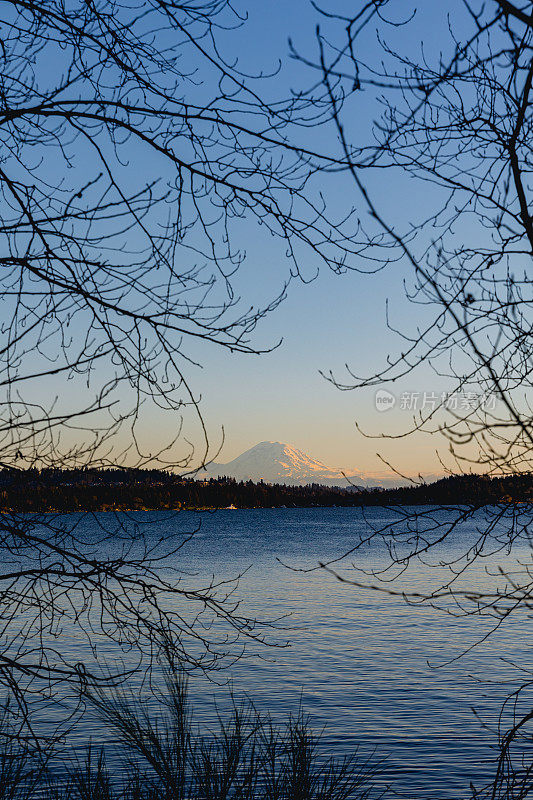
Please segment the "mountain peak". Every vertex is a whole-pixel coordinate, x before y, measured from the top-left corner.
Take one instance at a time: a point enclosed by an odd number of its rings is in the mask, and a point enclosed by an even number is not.
[[[311,483],[316,483],[328,486],[346,486],[350,485],[391,487],[406,484],[394,472],[364,473],[357,469],[345,470],[329,467],[293,446],[279,441],[262,441],[253,446],[231,461],[224,463],[212,463],[197,477],[229,477],[241,481],[261,481],[292,485],[305,485]],[[431,475],[427,478],[433,480],[443,476]]]
[[[340,484],[346,484],[346,480],[341,470],[330,468],[291,445],[277,441],[264,441],[255,445],[231,461],[225,464],[213,464],[208,467],[207,474],[212,477],[223,476],[233,477],[238,480],[251,480],[256,481],[263,480],[273,483],[285,483],[293,485],[304,485],[308,483]]]

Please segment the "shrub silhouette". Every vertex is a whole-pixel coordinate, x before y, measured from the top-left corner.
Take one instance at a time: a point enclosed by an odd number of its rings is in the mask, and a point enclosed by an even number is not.
[[[250,700],[239,701],[230,692],[230,709],[225,713],[218,712],[215,724],[206,732],[196,727],[188,697],[186,676],[181,670],[168,670],[165,676],[165,690],[159,697],[162,708],[153,710],[147,702],[124,690],[88,692],[88,700],[107,731],[114,734],[113,769],[109,768],[107,756],[109,746],[104,746],[97,752],[89,745],[83,757],[67,767],[64,763],[51,774],[32,765],[34,760],[13,737],[4,736],[4,747],[0,759],[0,800],[29,800],[34,797],[50,800],[366,800],[380,796],[373,781],[379,765],[355,754],[337,759],[323,756],[319,748],[320,736],[312,731],[308,718],[301,709],[283,725],[275,725],[271,718],[258,712]]]
[[[356,754],[337,759],[322,757],[319,751],[320,737],[312,731],[308,718],[301,709],[282,726],[276,726],[269,716],[259,713],[251,700],[238,701],[231,693],[231,708],[225,715],[218,713],[216,727],[208,733],[202,733],[194,727],[187,691],[187,678],[181,670],[168,670],[165,677],[166,690],[162,699],[165,709],[162,715],[151,713],[142,702],[121,691],[93,693],[88,697],[105,725],[116,733],[128,765],[128,781],[121,794],[133,800],[154,798],[172,800],[362,800],[375,796],[373,780],[377,767]],[[92,797],[75,792],[75,800],[108,800],[98,791]],[[93,780],[94,787],[107,785],[104,774],[98,781]],[[96,769],[105,771],[103,763],[98,762]]]

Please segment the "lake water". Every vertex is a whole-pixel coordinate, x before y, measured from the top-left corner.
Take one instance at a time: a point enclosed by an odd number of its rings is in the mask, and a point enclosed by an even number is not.
[[[471,780],[478,788],[493,775],[495,735],[480,724],[496,725],[503,699],[524,677],[511,662],[531,668],[530,637],[533,625],[526,613],[513,616],[486,640],[473,647],[495,623],[482,616],[455,616],[424,604],[408,605],[402,598],[343,584],[327,571],[311,569],[321,562],[336,559],[356,545],[371,527],[386,526],[390,512],[378,509],[319,508],[230,510],[208,513],[140,512],[129,516],[137,522],[147,522],[148,539],[170,534],[178,539],[200,524],[199,530],[166,567],[174,566],[185,572],[185,583],[200,584],[202,575],[228,579],[242,573],[236,592],[243,614],[271,619],[290,614],[283,622],[286,631],[265,632],[271,643],[291,642],[289,647],[251,645],[249,655],[215,678],[220,680],[231,676],[235,693],[247,693],[258,707],[279,720],[302,704],[317,731],[324,727],[323,746],[327,753],[344,754],[359,746],[362,753],[385,759],[380,783],[393,785],[387,797],[417,800],[457,800],[468,797]],[[454,560],[476,537],[476,520],[465,523],[445,542],[388,586],[423,592],[447,575],[440,562]],[[519,561],[532,561],[528,541],[518,542],[511,553],[493,551],[492,538],[485,546],[485,557],[479,558],[461,579],[462,586],[485,588],[502,579],[491,576],[499,564],[507,570]],[[352,563],[370,573],[387,563],[386,539],[365,546],[333,565],[342,577],[363,582],[361,574],[353,572]],[[213,714],[213,695],[223,707],[228,690],[197,676],[190,679],[191,699],[201,719]],[[91,658],[79,639],[65,631],[63,643],[65,655],[88,662]],[[89,540],[97,524],[114,525],[113,514],[83,518],[81,523]],[[78,743],[90,735],[99,738],[93,722],[85,728],[82,721],[75,730]]]

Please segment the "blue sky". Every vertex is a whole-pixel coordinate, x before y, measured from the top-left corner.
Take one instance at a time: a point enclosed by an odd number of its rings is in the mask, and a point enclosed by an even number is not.
[[[378,452],[406,473],[441,471],[436,449],[444,447],[440,437],[421,435],[395,441],[368,439],[356,431],[356,421],[370,434],[388,433],[397,434],[410,426],[411,413],[398,407],[384,414],[375,410],[375,389],[340,392],[319,374],[332,370],[341,382],[346,378],[345,362],[360,374],[371,373],[401,346],[397,336],[386,329],[385,306],[387,298],[394,323],[409,330],[423,318],[424,310],[405,301],[403,279],[410,279],[409,266],[399,262],[372,276],[351,272],[338,276],[323,269],[317,279],[307,284],[296,280],[290,285],[287,299],[261,323],[254,335],[254,345],[267,348],[283,337],[283,343],[271,353],[254,356],[235,355],[210,347],[198,347],[197,356],[203,368],[190,368],[191,385],[202,398],[202,409],[214,442],[221,442],[221,427],[225,429],[225,443],[218,460],[229,460],[262,439],[287,441],[328,464],[371,471],[383,469]],[[277,85],[306,85],[311,79],[311,70],[287,59],[289,35],[300,51],[311,57],[316,53],[314,33],[318,15],[306,0],[290,2],[248,3],[249,17],[245,27],[231,38],[239,43],[240,64],[251,71],[272,66],[278,57],[284,61]],[[253,227],[242,231],[248,258],[236,282],[244,299],[260,302],[274,295],[286,274],[287,265],[278,249],[258,244]],[[368,180],[381,209],[395,224],[404,225],[427,208],[429,187],[392,171]],[[430,4],[408,28],[399,29],[398,42],[401,46],[435,48],[447,35],[443,10]],[[425,367],[393,388],[398,399],[402,392],[439,393],[453,388],[444,380]],[[349,177],[333,177],[323,187],[330,206],[341,212],[361,202]],[[347,114],[355,138],[366,133],[376,106],[370,94],[360,93]],[[338,148],[332,130],[318,130],[308,134],[319,147]],[[369,35],[367,58],[374,58],[375,39]],[[303,267],[307,277],[314,275],[316,265],[307,262]]]
[[[341,383],[349,381],[345,364],[361,375],[372,374],[403,346],[399,337],[386,327],[386,302],[390,320],[397,328],[411,332],[431,316],[431,308],[412,305],[406,300],[404,282],[412,282],[411,267],[399,260],[374,274],[367,274],[369,263],[355,257],[351,265],[360,270],[335,275],[308,256],[300,262],[301,277],[290,281],[285,301],[259,324],[251,340],[256,349],[267,349],[283,340],[272,352],[259,355],[236,355],[209,343],[186,343],[184,352],[202,367],[183,362],[184,373],[198,399],[215,451],[225,430],[225,442],[216,460],[229,460],[261,440],[278,440],[292,444],[329,465],[371,472],[384,469],[378,453],[407,474],[439,472],[441,467],[435,451],[447,447],[440,437],[417,434],[407,440],[369,439],[357,432],[356,423],[369,434],[399,434],[411,426],[411,412],[401,407],[401,393],[438,394],[454,388],[427,365],[390,387],[398,400],[394,409],[381,413],[375,406],[375,388],[341,392],[320,374],[332,372]],[[317,78],[313,70],[289,57],[289,36],[300,53],[311,59],[316,57],[315,27],[320,17],[308,0],[260,2],[242,0],[237,7],[248,12],[248,21],[238,30],[221,34],[218,44],[227,57],[236,57],[244,73],[270,72],[281,62],[279,74],[260,83],[261,94],[274,98],[292,89],[305,89]],[[252,219],[242,223],[237,240],[247,257],[233,281],[242,308],[267,304],[281,290],[291,269],[282,242],[274,240]],[[438,198],[438,190],[391,169],[364,176],[369,190],[387,221],[402,229],[421,216]],[[446,13],[440,4],[424,3],[409,26],[391,29],[391,45],[419,54],[421,46],[433,56],[448,38]],[[349,175],[323,175],[311,191],[322,191],[330,214],[341,218],[352,209],[366,223],[369,215]],[[367,143],[377,106],[373,91],[358,91],[347,103],[344,119],[349,140]],[[165,442],[178,426],[179,420],[147,405],[138,432],[142,446],[149,449]],[[134,144],[122,169],[125,180],[149,181],[161,167],[154,153],[148,158]],[[317,150],[341,153],[332,125],[303,130],[301,134]],[[84,389],[80,382],[63,391],[62,383],[52,380],[40,384],[51,395],[60,394],[62,402],[76,401]],[[380,54],[371,28],[360,44],[362,58],[373,63]],[[184,432],[191,442],[197,442],[200,429],[187,413]],[[327,10],[353,10],[353,2],[326,3]],[[76,168],[83,176],[85,151],[78,151]],[[321,20],[326,30],[336,24],[336,37],[342,32],[342,25]],[[52,156],[47,166],[54,179],[57,168]],[[189,267],[190,250],[178,254]],[[459,14],[460,2],[445,5]],[[466,225],[458,235],[471,235]],[[194,89],[200,97],[204,91],[200,85]],[[425,241],[416,242],[421,251]]]

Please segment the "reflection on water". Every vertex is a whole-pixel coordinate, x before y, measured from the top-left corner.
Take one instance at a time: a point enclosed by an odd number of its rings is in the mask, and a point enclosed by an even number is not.
[[[232,666],[230,673],[235,691],[248,693],[258,708],[281,718],[302,704],[318,730],[325,726],[324,744],[339,755],[360,745],[365,755],[375,748],[380,756],[387,756],[384,783],[393,782],[393,796],[439,800],[467,797],[470,780],[479,785],[490,778],[494,756],[494,735],[482,727],[472,708],[485,723],[494,724],[509,688],[523,680],[511,662],[531,667],[528,643],[532,622],[523,616],[512,618],[488,639],[471,649],[495,623],[481,616],[457,617],[423,605],[407,605],[402,598],[347,586],[323,570],[305,571],[323,561],[336,558],[353,547],[367,523],[359,509],[268,509],[224,511],[199,515],[189,512],[175,516],[169,512],[135,514],[137,520],[150,520],[149,535],[155,538],[172,530],[178,537],[195,526],[201,517],[201,529],[166,568],[177,567],[187,574],[228,578],[243,573],[237,592],[247,615],[273,619],[289,614],[285,633],[271,633],[272,642],[290,638],[290,647],[251,647],[248,657]],[[420,560],[399,580],[402,587],[422,591],[445,575],[438,562],[463,551],[474,531],[464,526],[424,564]],[[222,708],[228,691],[196,676],[190,683],[192,701],[201,719],[213,714],[212,696]],[[370,572],[385,564],[386,553],[381,545],[370,545],[334,566],[343,576],[361,579],[350,570],[351,561]],[[511,563],[511,556],[498,553],[476,563],[462,579],[463,585],[484,587],[494,580],[488,573],[499,563]],[[77,660],[90,659],[77,639],[65,635],[64,646]],[[77,726],[75,739],[98,738],[99,730],[88,721]],[[372,522],[387,522],[387,512],[373,508],[366,513]],[[94,520],[85,519],[89,539]],[[520,559],[530,559],[529,549],[520,551]]]

